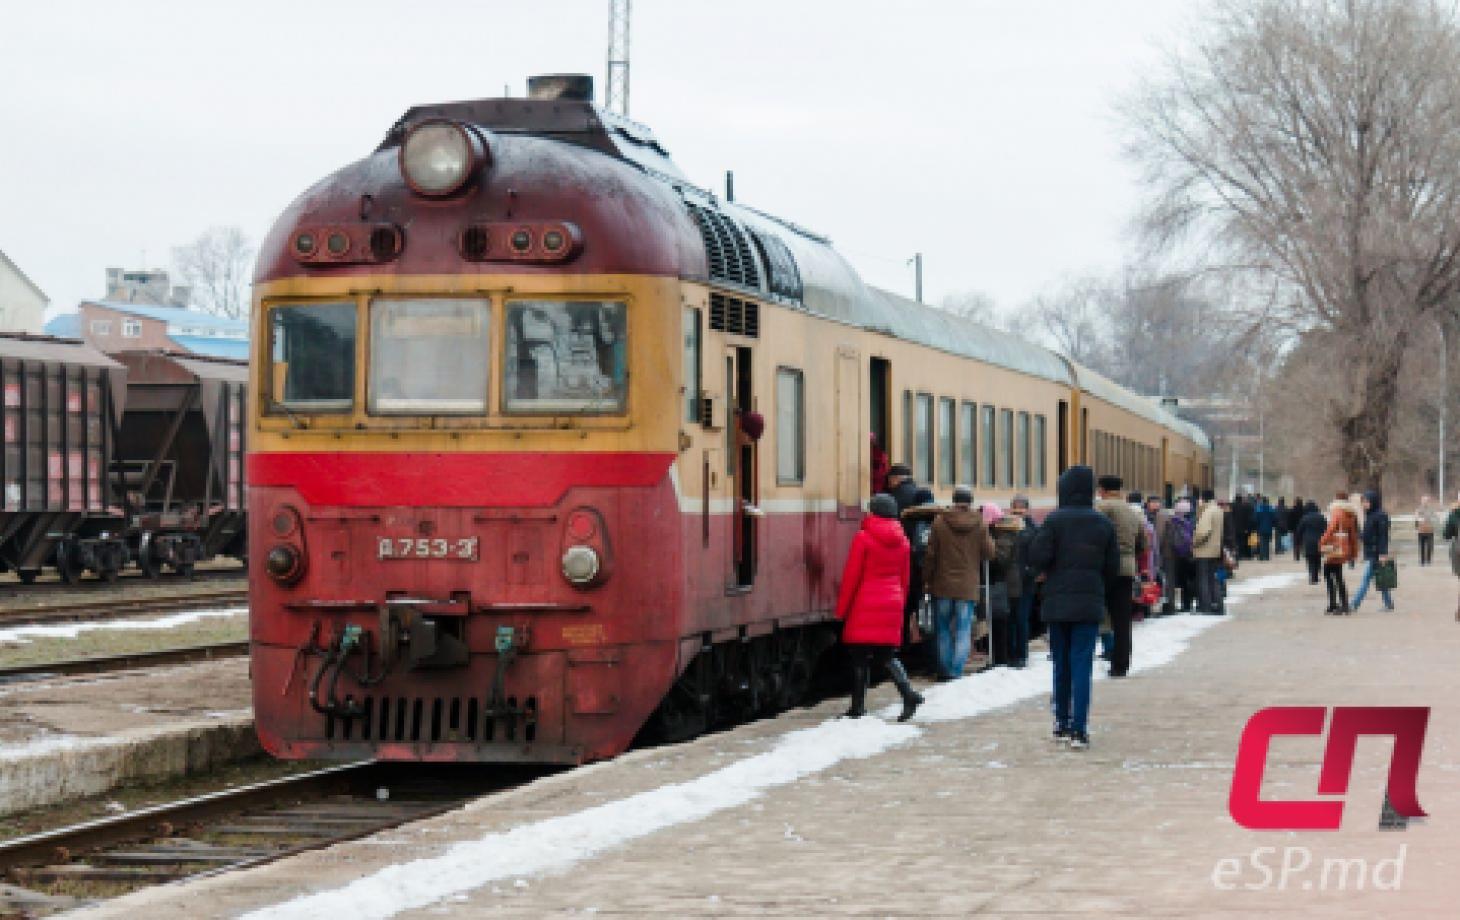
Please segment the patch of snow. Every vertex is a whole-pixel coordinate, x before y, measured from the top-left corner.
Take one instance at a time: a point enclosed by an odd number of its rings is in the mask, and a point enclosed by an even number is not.
[[[243,920],[309,920],[329,916],[346,916],[354,920],[383,920],[406,910],[426,907],[451,896],[484,887],[496,881],[560,871],[607,850],[667,828],[697,820],[746,803],[771,788],[786,785],[848,759],[866,758],[914,739],[921,731],[911,726],[891,724],[872,718],[834,720],[786,734],[767,752],[744,759],[687,782],[668,785],[581,811],[538,821],[450,846],[442,854],[391,866],[340,886],[246,913]]]
[[[873,718],[833,720],[784,734],[770,750],[724,766],[693,780],[662,786],[633,796],[453,844],[437,855],[388,866],[337,888],[323,890],[249,912],[240,920],[310,920],[323,916],[347,916],[354,920],[384,920],[404,911],[428,907],[481,888],[502,894],[495,882],[513,879],[519,888],[527,885],[522,877],[561,871],[606,851],[673,826],[701,820],[722,811],[749,803],[753,811],[764,807],[752,801],[767,790],[809,777],[845,760],[866,758],[905,744],[922,734],[918,727]],[[1041,660],[1027,669],[999,668],[928,688],[915,721],[936,722],[965,719],[1050,693],[1051,664]],[[1134,672],[1162,667],[1176,658],[1196,636],[1229,617],[1178,615],[1145,622],[1137,633],[1131,667]],[[1228,590],[1229,605],[1300,579],[1303,573],[1281,573],[1233,583]],[[882,711],[890,719],[900,708],[896,703]]]
[[[0,761],[10,761],[36,757],[46,757],[59,752],[75,750],[90,747],[106,746],[121,743],[122,738],[92,737],[69,735],[43,735],[32,740],[16,744],[7,743],[0,748]]]
[[[50,625],[37,624],[0,629],[0,642],[28,643],[37,639],[74,639],[85,632],[103,631],[167,630],[205,619],[233,617],[246,614],[247,606],[187,611],[156,618],[103,620]]]

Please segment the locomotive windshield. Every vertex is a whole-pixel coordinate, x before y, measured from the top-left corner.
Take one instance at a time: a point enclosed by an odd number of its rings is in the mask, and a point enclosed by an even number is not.
[[[506,307],[505,410],[518,413],[612,413],[624,410],[627,387],[626,308],[622,302],[580,301],[516,301]]]
[[[330,411],[350,408],[353,402],[355,374],[356,305],[352,302],[278,306],[271,311],[271,367],[270,386],[273,403],[289,409],[305,411]]]
[[[491,306],[488,300],[422,299],[373,300],[370,375],[370,408],[371,412],[420,414],[485,413],[489,372],[489,339]]]

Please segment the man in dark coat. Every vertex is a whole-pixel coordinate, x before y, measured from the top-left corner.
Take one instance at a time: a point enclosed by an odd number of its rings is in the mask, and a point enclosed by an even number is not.
[[[1307,506],[1301,498],[1297,497],[1289,510],[1288,531],[1295,534],[1302,519],[1307,513]],[[1295,536],[1293,543],[1293,552],[1295,561],[1299,560],[1302,549]],[[1306,504],[1313,504],[1317,504],[1310,502]]]
[[[1252,501],[1239,494],[1232,499],[1230,517],[1234,525],[1235,531],[1233,535],[1235,540],[1236,557],[1240,559],[1251,559],[1252,555],[1249,539],[1255,530],[1254,515],[1254,507]]]
[[[1390,518],[1383,509],[1381,494],[1375,490],[1363,493],[1364,521],[1360,536],[1365,564],[1359,587],[1352,599],[1352,610],[1357,613],[1380,563],[1389,561]],[[1392,611],[1394,607],[1391,592],[1384,588],[1380,588],[1384,611]]]
[[[1030,547],[1030,568],[1044,578],[1042,616],[1049,628],[1050,646],[1054,662],[1055,740],[1080,750],[1088,747],[1087,721],[1095,645],[1104,611],[1107,582],[1119,576],[1121,561],[1115,528],[1108,518],[1093,508],[1095,480],[1092,468],[1080,465],[1069,468],[1058,478],[1058,508],[1045,519]]]
[[[910,508],[932,503],[935,499],[929,490],[918,485],[906,464],[894,463],[889,467],[887,479],[888,492],[895,501],[903,529],[911,547],[910,568],[910,582],[906,597],[902,647],[906,650],[911,644],[911,633],[917,610],[926,591],[923,581],[923,563],[931,528],[931,520],[918,520],[902,517],[902,513]],[[907,657],[909,662],[916,666],[921,664],[921,656],[910,652]]]
[[[1318,585],[1322,561],[1322,554],[1320,548],[1322,535],[1327,530],[1328,522],[1316,503],[1309,501],[1306,506],[1303,515],[1293,533],[1294,542],[1300,549],[1307,564],[1311,584]]]

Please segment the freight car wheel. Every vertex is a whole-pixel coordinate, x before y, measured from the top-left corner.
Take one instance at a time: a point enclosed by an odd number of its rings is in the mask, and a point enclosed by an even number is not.
[[[194,571],[194,563],[181,563],[175,566],[175,570],[177,575],[185,579],[189,579],[193,577]]]
[[[69,585],[75,585],[79,583],[84,572],[84,564],[80,557],[79,552],[74,546],[63,543],[56,548],[56,567],[63,582]]]
[[[22,583],[27,585],[34,584],[39,574],[39,570],[31,569],[22,569],[17,571],[17,576]]]
[[[138,555],[138,566],[144,576],[150,580],[156,580],[161,575],[161,564],[156,555],[150,533],[144,534],[139,544]]]

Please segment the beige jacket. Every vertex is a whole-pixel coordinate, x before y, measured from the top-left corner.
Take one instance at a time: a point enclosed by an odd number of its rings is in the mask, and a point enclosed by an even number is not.
[[[1137,557],[1146,551],[1145,518],[1121,498],[1099,499],[1095,504],[1095,508],[1110,519],[1115,528],[1120,555],[1120,576],[1134,577],[1138,574]]]
[[[1224,512],[1214,500],[1202,506],[1193,535],[1193,557],[1197,559],[1222,559],[1224,524]]]

